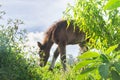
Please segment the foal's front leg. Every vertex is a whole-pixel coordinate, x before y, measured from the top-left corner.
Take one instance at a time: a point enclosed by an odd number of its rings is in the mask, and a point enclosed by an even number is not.
[[[58,47],[59,49],[61,62],[64,70],[66,70],[66,45],[63,44],[59,44]]]
[[[55,62],[58,57],[59,53],[58,48],[57,48],[54,53],[52,60],[52,62],[50,66],[49,70],[53,70],[55,63]]]

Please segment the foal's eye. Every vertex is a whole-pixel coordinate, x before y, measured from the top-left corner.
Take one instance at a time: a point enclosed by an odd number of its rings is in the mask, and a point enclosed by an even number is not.
[[[39,50],[39,53],[38,53],[40,57],[44,56],[44,51],[43,50]]]

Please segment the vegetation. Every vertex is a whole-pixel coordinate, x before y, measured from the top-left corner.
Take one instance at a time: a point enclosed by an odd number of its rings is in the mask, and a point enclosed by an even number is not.
[[[120,7],[120,1],[118,0],[109,0],[105,7],[104,8],[109,10],[110,9],[115,9],[119,7]]]
[[[120,21],[120,13],[119,9],[115,9],[118,7],[119,3],[119,1],[118,0],[110,0],[106,6],[104,4],[108,2],[104,0],[86,0],[80,1],[82,0],[76,0],[76,4],[74,6],[70,5],[64,13],[65,15],[64,17],[69,20],[73,19],[74,20],[76,21],[75,24],[76,25],[80,27],[80,30],[82,30],[87,33],[86,38],[90,38],[90,40],[88,44],[90,50],[79,57],[80,58],[80,62],[75,66],[75,70],[80,71],[79,79],[92,80],[107,80],[105,79],[112,80],[118,80],[120,77],[120,73],[118,69],[120,66],[119,64],[120,58],[119,59],[120,51],[119,53],[120,47],[118,46],[120,43]],[[104,10],[104,7],[110,9],[114,8],[114,9],[115,10]],[[118,1],[118,3],[116,3],[117,1]],[[118,5],[115,5],[116,4]],[[81,69],[83,70],[80,70]]]
[[[104,0],[76,0],[75,5],[69,5],[64,13],[64,18],[68,19],[68,20],[72,19],[75,20],[75,25],[79,26],[81,31],[82,29],[87,34],[85,39],[90,38],[90,40],[87,45],[89,46],[89,51],[78,57],[80,60],[75,65],[71,66],[67,65],[68,69],[66,72],[63,71],[59,62],[56,64],[55,68],[52,72],[47,70],[49,66],[49,62],[46,67],[43,68],[39,67],[39,66],[34,58],[34,57],[27,58],[26,56],[29,55],[30,50],[25,52],[26,46],[23,44],[27,41],[26,36],[26,31],[24,30],[19,30],[19,26],[24,23],[20,20],[8,20],[8,22],[6,25],[0,24],[0,80],[116,80],[120,79],[120,41],[120,13],[119,9],[115,9],[119,6],[116,7],[115,6],[113,10],[105,10],[104,7],[108,1]],[[5,13],[4,11],[0,11],[0,20]],[[35,53],[37,52],[30,52],[34,54],[33,55],[37,54]],[[108,2],[107,6],[110,3]]]
[[[65,18],[70,19],[68,20],[72,19],[76,21],[75,24],[76,25],[80,27],[80,30],[82,30],[87,33],[86,37],[89,38],[90,38],[90,43],[89,47],[99,48],[103,47],[107,47],[113,45],[118,44],[120,40],[120,30],[119,26],[120,21],[119,12],[120,14],[119,10],[116,9],[114,10],[107,11],[103,9],[105,5],[106,1],[98,0],[94,1],[96,0],[92,0],[88,1],[86,0],[80,1],[82,0],[76,0],[76,4],[73,6],[69,5],[69,6],[64,14],[65,14]],[[102,42],[102,44],[99,43]],[[90,44],[92,43],[93,45]]]

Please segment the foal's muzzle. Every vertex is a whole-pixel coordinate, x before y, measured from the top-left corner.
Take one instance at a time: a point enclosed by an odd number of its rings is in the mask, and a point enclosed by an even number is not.
[[[44,67],[46,64],[46,62],[43,62],[39,64],[41,66],[39,67]]]

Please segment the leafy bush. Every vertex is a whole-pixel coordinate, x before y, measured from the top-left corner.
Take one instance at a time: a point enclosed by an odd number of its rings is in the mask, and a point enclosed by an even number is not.
[[[10,19],[6,25],[0,24],[0,80],[34,80],[34,79],[36,80],[41,79],[41,75],[37,72],[37,69],[39,69],[39,66],[35,65],[35,64],[34,60],[25,58],[25,56],[28,54],[24,51],[25,47],[24,44],[27,40],[26,35],[26,31],[24,30],[18,30],[19,26],[20,25],[24,23],[20,20],[12,20]],[[2,10],[0,14],[1,18],[2,18],[2,17],[5,12],[3,11]]]
[[[120,62],[120,58],[119,55],[120,57],[120,52],[114,52],[114,51],[117,46],[118,45],[112,46],[111,47],[104,51],[97,51],[99,52],[94,51],[90,51],[86,52],[82,55],[79,57],[81,61],[74,67],[75,72],[76,70],[80,70],[80,78],[86,79],[90,78],[85,76],[87,75],[93,78],[92,79],[92,80],[96,80],[96,79],[100,80],[101,78],[102,80],[106,79],[104,80],[109,79],[116,80],[120,78],[120,74],[119,76],[120,72],[119,71],[120,65],[119,60]]]
[[[76,1],[75,5],[69,5],[65,12],[64,13],[64,18],[70,20],[72,19],[76,21],[75,22],[74,24],[80,27],[80,30],[84,31],[86,34],[86,38],[90,38],[89,44],[88,44],[90,48],[96,48],[101,49],[106,47],[107,49],[110,46],[117,44],[119,44],[120,38],[120,10],[118,10],[116,9],[107,11],[102,8],[104,7],[106,2],[108,1],[104,0],[106,1],[100,0],[76,0]],[[102,44],[99,43],[102,42]]]
[[[118,0],[109,0],[109,1],[104,8],[107,9],[115,9],[119,7],[120,7],[120,1]]]
[[[75,20],[74,26],[75,25],[77,25],[80,29],[86,33],[86,39],[89,38],[90,38],[89,42],[88,43],[89,49],[98,50],[96,51],[98,52],[89,50],[91,51],[86,52],[79,57],[80,59],[80,60],[74,68],[75,72],[78,71],[79,75],[77,75],[77,79],[80,80],[118,80],[120,76],[119,67],[120,67],[119,63],[120,59],[120,51],[119,53],[120,47],[120,14],[120,10],[116,9],[107,11],[103,9],[105,5],[107,2],[106,0],[76,0],[76,1],[75,5],[69,5],[65,12],[64,13],[64,18],[70,20],[72,19]],[[113,2],[117,1],[119,0],[116,0]],[[118,44],[119,44],[119,45],[115,45]],[[119,3],[118,4],[119,6]],[[69,24],[69,21],[68,22]],[[116,46],[113,46],[114,45]]]
[[[1,74],[0,79],[3,80],[29,80],[35,77],[34,74],[32,76],[30,71],[32,71],[31,68],[33,68],[28,62],[26,58],[24,58],[25,53],[22,49],[24,48],[21,44],[25,43],[22,41],[26,39],[24,39],[25,37],[25,32],[21,30],[21,31],[18,32],[18,25],[22,24],[23,23],[19,20],[15,20],[14,23],[11,19],[10,22],[9,20],[7,26],[1,25],[0,28],[1,28],[0,31],[0,76]]]

